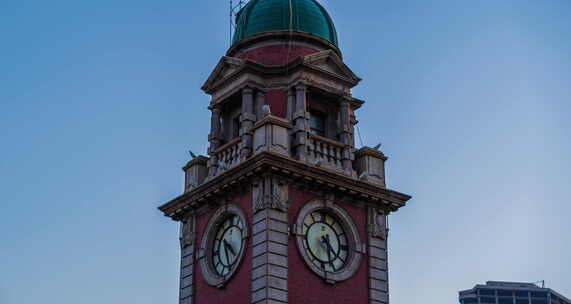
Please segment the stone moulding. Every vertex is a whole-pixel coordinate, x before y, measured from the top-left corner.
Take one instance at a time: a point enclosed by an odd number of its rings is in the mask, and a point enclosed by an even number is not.
[[[248,59],[241,59],[225,56],[221,58],[217,66],[204,84],[202,88],[206,93],[213,95],[212,105],[220,102],[236,92],[239,88],[244,86],[259,87],[263,88],[268,87],[268,81],[282,77],[287,74],[291,76],[288,83],[294,83],[303,79],[312,79],[320,84],[317,86],[324,89],[329,87],[328,82],[333,81],[344,88],[339,91],[338,89],[330,88],[331,92],[335,94],[344,94],[346,90],[355,86],[362,80],[350,70],[335,53],[329,50],[325,50],[315,54],[299,57],[289,62],[288,64],[279,66],[267,66]]]
[[[281,176],[294,186],[298,184],[304,187],[314,187],[327,190],[346,200],[360,202],[389,211],[395,211],[404,206],[411,197],[396,191],[384,188],[338,173],[313,166],[275,153],[263,151],[249,158],[250,161],[244,162],[228,170],[216,177],[206,182],[199,187],[172,200],[159,208],[165,215],[179,221],[188,213],[199,208],[204,205],[217,204],[221,198],[231,196],[233,191],[243,191],[243,187],[251,184],[252,180],[268,172]]]

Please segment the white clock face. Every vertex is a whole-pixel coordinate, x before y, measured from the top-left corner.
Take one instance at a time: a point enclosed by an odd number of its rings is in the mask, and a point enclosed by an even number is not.
[[[215,235],[212,254],[212,261],[214,268],[219,275],[224,276],[228,275],[237,264],[242,252],[243,248],[244,223],[241,221],[240,217],[236,215],[232,215],[224,220],[218,227],[218,230]]]
[[[304,248],[311,262],[316,266],[325,271],[332,272],[340,270],[347,262],[349,250],[347,236],[342,226],[333,216],[322,210],[318,210],[308,214],[304,219],[302,231],[304,238]]]

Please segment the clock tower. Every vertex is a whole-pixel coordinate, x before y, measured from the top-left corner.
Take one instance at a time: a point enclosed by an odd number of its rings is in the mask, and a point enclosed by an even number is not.
[[[327,11],[316,0],[251,0],[237,15],[233,44],[214,69],[202,88],[210,97],[211,125],[208,156],[195,156],[183,169],[185,174],[184,193],[159,208],[166,216],[180,223],[181,263],[180,304],[245,303],[389,303],[387,248],[388,231],[387,216],[405,205],[410,196],[388,189],[385,176],[386,157],[378,148],[355,148],[356,113],[366,102],[352,96],[351,89],[361,81],[343,61],[334,25]]]

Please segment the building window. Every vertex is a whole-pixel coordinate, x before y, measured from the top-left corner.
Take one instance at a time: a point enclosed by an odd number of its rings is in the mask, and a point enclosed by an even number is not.
[[[547,298],[548,295],[547,292],[531,292],[531,297],[536,298]]]
[[[491,297],[481,297],[481,301],[479,302],[484,303],[493,303],[495,304],[496,302],[495,298]]]
[[[528,291],[517,291],[515,293],[517,298],[518,297],[523,297],[527,298],[529,294]]]
[[[499,299],[498,303],[501,304],[513,304],[513,298],[499,298]]]
[[[479,294],[482,295],[488,295],[495,296],[495,290],[485,289],[483,289],[479,291]]]
[[[325,128],[326,116],[322,113],[314,111],[310,111],[310,133],[316,135],[321,136],[325,136]]]

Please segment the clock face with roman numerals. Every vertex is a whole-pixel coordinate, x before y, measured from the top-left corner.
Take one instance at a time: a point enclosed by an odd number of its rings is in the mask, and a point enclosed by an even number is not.
[[[302,229],[303,241],[303,245],[309,259],[315,266],[327,272],[336,272],[343,268],[346,264],[348,259],[349,253],[348,237],[343,227],[337,219],[329,213],[324,210],[316,210],[304,216]]]
[[[215,235],[211,260],[214,268],[218,275],[225,277],[236,267],[243,250],[244,228],[244,224],[238,215],[231,215],[221,222]]]

